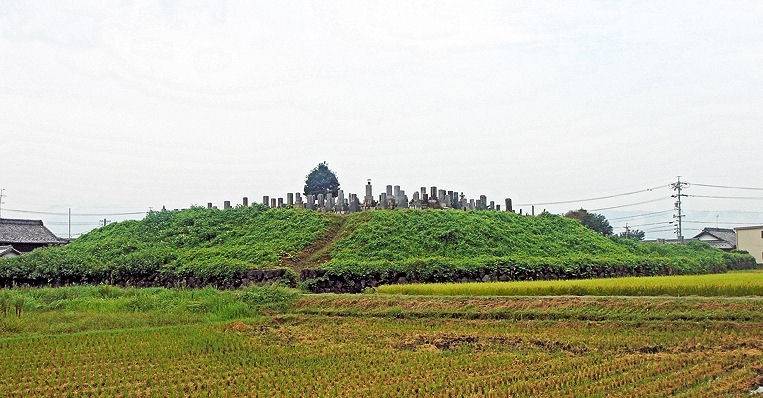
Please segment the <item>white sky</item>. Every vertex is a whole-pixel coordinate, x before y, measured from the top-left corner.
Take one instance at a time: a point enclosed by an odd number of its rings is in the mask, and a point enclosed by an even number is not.
[[[377,185],[399,184],[410,193],[421,186],[435,185],[497,200],[510,196],[518,203],[574,199],[635,190],[668,182],[680,174],[692,182],[760,187],[763,140],[763,1],[546,2],[338,1],[325,2],[182,1],[0,1],[0,186],[6,188],[5,208],[56,211],[120,211],[234,201],[301,190],[305,173],[323,159],[336,171],[346,191],[361,193],[367,177]],[[747,210],[751,222],[763,221],[763,201],[688,198],[687,210]],[[664,191],[583,204],[590,209],[667,196]],[[697,194],[763,196],[762,192],[691,188]],[[652,211],[672,208],[671,199],[626,209]],[[555,213],[580,206],[548,206]],[[30,217],[6,212],[3,217]]]

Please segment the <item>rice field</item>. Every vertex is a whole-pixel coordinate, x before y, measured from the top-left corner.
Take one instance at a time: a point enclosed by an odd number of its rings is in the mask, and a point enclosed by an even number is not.
[[[239,307],[255,294],[273,304],[273,292],[234,293],[154,291],[148,294],[130,290],[84,300],[73,297],[53,300],[52,293],[23,292],[35,302],[21,315],[0,316],[0,397],[149,397],[206,397],[210,396],[255,397],[664,397],[743,397],[763,383],[763,298],[477,297],[420,297],[377,295],[303,295],[284,299],[288,304],[263,311],[254,306]],[[116,324],[82,319],[128,315],[127,320]],[[128,301],[140,296],[141,308]]]
[[[763,270],[759,270],[732,272],[721,274],[637,277],[573,280],[548,280],[526,281],[458,283],[409,284],[379,286],[375,292],[389,294],[460,296],[670,296],[729,296],[733,297],[754,296],[763,296]]]

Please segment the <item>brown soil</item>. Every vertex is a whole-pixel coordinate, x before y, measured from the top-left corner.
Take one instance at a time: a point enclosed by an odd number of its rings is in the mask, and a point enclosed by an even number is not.
[[[330,249],[339,238],[346,221],[345,217],[337,216],[323,236],[319,239],[315,241],[298,253],[294,255],[286,254],[280,260],[281,265],[292,269],[298,272],[304,269],[317,267],[317,266],[330,260]]]

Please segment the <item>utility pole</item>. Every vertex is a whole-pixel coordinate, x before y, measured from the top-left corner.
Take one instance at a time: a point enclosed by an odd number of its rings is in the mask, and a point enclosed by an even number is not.
[[[677,192],[670,197],[676,198],[675,207],[676,214],[674,214],[674,218],[677,219],[677,223],[676,230],[677,238],[682,244],[684,241],[682,230],[682,220],[684,216],[682,212],[682,197],[686,197],[688,195],[682,193],[682,189],[689,184],[681,181],[681,176],[677,176],[677,182],[671,184],[671,188]]]
[[[6,195],[4,194],[5,190],[5,188],[0,188],[0,218],[2,218],[2,211],[3,199]]]

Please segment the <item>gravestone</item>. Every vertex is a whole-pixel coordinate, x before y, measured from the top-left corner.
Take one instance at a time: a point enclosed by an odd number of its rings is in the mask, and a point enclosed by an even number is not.
[[[337,200],[337,204],[336,204],[338,212],[342,213],[346,211],[346,204],[345,200],[344,191],[340,189],[341,190],[338,190]]]
[[[282,198],[278,198],[277,201],[277,207],[279,208],[283,208],[284,206],[284,199]]]
[[[505,203],[506,207],[505,208],[507,212],[513,212],[512,204],[512,200],[511,198],[507,198],[505,199]]]
[[[396,202],[396,207],[399,208],[407,208],[408,206],[407,202],[407,198],[405,194],[405,191],[398,188],[398,192],[395,196]]]
[[[210,202],[207,203],[207,208],[210,209],[214,208],[213,207],[213,204]]]
[[[245,207],[248,207],[249,203],[248,197],[243,197],[242,201],[242,205]]]
[[[400,207],[405,209],[409,208],[409,201],[408,196],[404,193],[406,192],[402,191],[402,200],[400,204]]]
[[[373,197],[373,190],[371,182],[371,180],[369,179],[365,188],[364,207],[368,209],[369,209],[374,206],[373,205],[374,198]]]
[[[269,196],[265,195],[263,198],[262,204],[265,206],[269,206],[270,205],[270,201]]]
[[[287,206],[291,206],[290,207],[294,205],[294,194],[292,193],[287,193]]]
[[[271,198],[270,201],[271,202],[270,207],[273,208],[277,208],[277,199],[275,198]]]
[[[350,194],[349,212],[352,213],[360,211],[360,204],[356,194]]]
[[[321,211],[324,211],[325,209],[325,202],[324,195],[323,193],[319,193],[317,196],[317,209]]]

